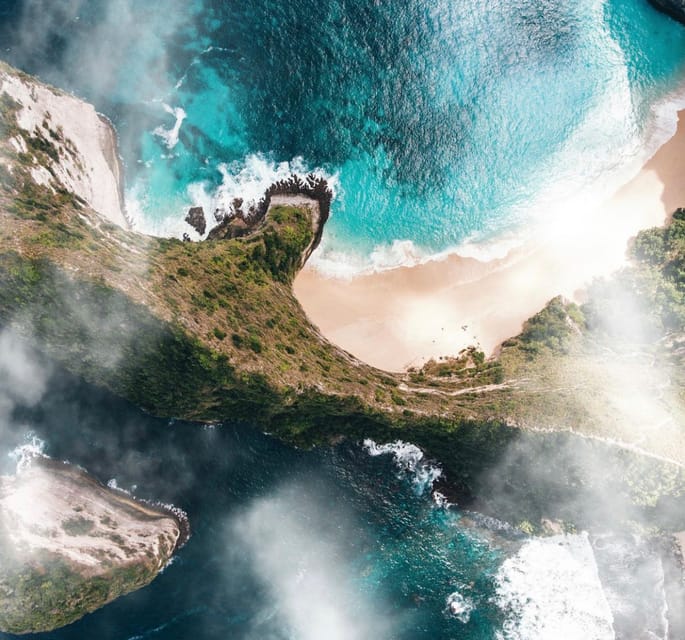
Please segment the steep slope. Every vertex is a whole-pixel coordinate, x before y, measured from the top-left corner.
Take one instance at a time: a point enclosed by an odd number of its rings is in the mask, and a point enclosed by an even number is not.
[[[164,568],[187,535],[187,525],[174,513],[140,503],[116,491],[104,487],[82,470],[62,463],[36,458],[18,471],[17,475],[0,477],[0,631],[17,634],[48,631],[72,622],[122,595],[146,585]]]

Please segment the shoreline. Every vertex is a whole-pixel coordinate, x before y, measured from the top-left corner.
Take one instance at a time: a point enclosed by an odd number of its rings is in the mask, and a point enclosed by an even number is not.
[[[634,177],[601,204],[579,212],[576,216],[555,217],[553,225],[542,225],[525,242],[502,258],[487,261],[451,254],[442,259],[359,276],[349,280],[330,278],[307,266],[294,282],[294,293],[309,318],[327,339],[368,364],[387,371],[399,371],[421,366],[432,358],[457,355],[462,348],[475,344],[488,355],[493,355],[503,341],[519,333],[525,321],[543,308],[550,299],[558,295],[582,302],[583,290],[594,278],[608,276],[625,264],[627,244],[640,230],[665,224],[674,210],[685,202],[685,181],[679,179],[685,173],[685,110],[680,110],[676,133],[663,144]]]

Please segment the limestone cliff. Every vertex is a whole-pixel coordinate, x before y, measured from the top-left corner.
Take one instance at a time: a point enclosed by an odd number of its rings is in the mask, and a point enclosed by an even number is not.
[[[1,108],[6,115],[12,113],[13,127],[5,117],[0,132],[16,153],[16,157],[23,160],[26,168],[37,185],[43,186],[54,193],[65,190],[112,222],[124,228],[128,226],[124,213],[123,178],[117,153],[116,133],[106,117],[97,114],[92,106],[66,93],[34,81],[26,75],[17,72],[0,62],[0,86]],[[6,158],[0,160],[6,171],[13,171],[13,163]]]
[[[164,568],[187,535],[187,526],[181,518],[172,512],[137,502],[123,493],[106,488],[80,468],[42,458],[36,458],[18,470],[17,475],[0,477],[0,631],[18,634],[51,630],[70,623],[124,594],[146,585]]]

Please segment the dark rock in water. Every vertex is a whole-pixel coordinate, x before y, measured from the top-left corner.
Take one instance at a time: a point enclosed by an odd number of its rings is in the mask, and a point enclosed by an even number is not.
[[[226,218],[227,214],[224,208],[217,208],[214,212],[214,217],[217,223],[220,223]]]
[[[206,221],[203,208],[201,207],[193,207],[189,209],[188,214],[184,220],[195,229],[200,235],[204,235],[206,228]]]
[[[685,0],[649,0],[650,4],[660,11],[668,15],[683,24],[685,24]]]
[[[231,205],[231,215],[240,217],[245,219],[245,214],[242,208],[244,201],[242,198],[234,198]]]
[[[255,230],[256,225],[243,217],[236,217],[224,219],[222,223],[210,231],[207,238],[208,240],[227,239],[233,239],[247,236]]]

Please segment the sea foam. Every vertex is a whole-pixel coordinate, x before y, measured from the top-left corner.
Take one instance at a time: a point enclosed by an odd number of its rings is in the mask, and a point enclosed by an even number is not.
[[[166,130],[162,125],[154,129],[153,134],[162,139],[169,150],[173,150],[176,145],[178,144],[181,127],[187,116],[186,111],[181,107],[174,108],[165,103],[161,104],[166,112],[175,118],[174,126]]]
[[[470,598],[466,597],[457,591],[449,595],[446,600],[445,614],[450,617],[454,618],[466,625],[469,621],[472,613],[475,608],[473,601]]]
[[[525,543],[518,553],[504,561],[497,575],[497,603],[506,615],[502,640],[614,640],[613,616],[599,578],[597,565],[587,534],[558,536],[531,540]]]
[[[185,204],[182,215],[158,218],[148,214],[149,204],[142,184],[134,184],[126,193],[127,211],[136,230],[159,237],[173,237],[180,238],[186,233],[193,239],[201,239],[200,235],[184,221],[188,207],[199,206],[203,208],[207,222],[207,233],[218,224],[214,214],[217,211],[229,211],[234,199],[241,199],[243,203],[243,210],[248,211],[251,205],[255,205],[262,199],[269,186],[294,174],[303,178],[311,172],[326,179],[329,187],[335,194],[338,187],[337,176],[321,168],[310,168],[300,156],[286,162],[276,162],[262,154],[249,154],[242,161],[218,164],[217,170],[221,177],[220,185],[214,188],[206,182],[194,182],[188,185],[185,193],[181,198]],[[157,134],[164,137],[168,144],[177,142],[177,131],[175,139],[172,131],[164,131]],[[180,128],[179,116],[177,116],[177,124]]]
[[[248,47],[236,60],[233,47],[244,35],[240,20],[223,24],[224,39],[210,38],[185,49],[180,78],[164,97],[164,120],[154,130],[155,143],[147,144],[151,131],[144,132],[139,155],[141,175],[129,175],[128,207],[137,229],[157,235],[198,237],[184,221],[188,206],[202,205],[211,225],[215,208],[226,208],[234,198],[255,202],[272,181],[319,166],[340,178],[330,222],[310,265],[325,275],[345,278],[458,255],[491,262],[543,232],[564,234],[566,228],[586,229],[602,202],[633,177],[675,129],[675,110],[685,102],[675,86],[681,81],[676,64],[683,46],[664,19],[646,6],[588,0],[563,5],[553,2],[496,2],[476,9],[470,2],[438,0],[416,26],[420,44],[415,57],[425,73],[413,75],[402,68],[374,70],[375,59],[366,57],[353,29],[336,31],[331,54],[356,63],[342,77],[336,64],[321,67],[321,73],[299,78],[297,65],[313,53],[306,42],[293,56],[292,91],[302,98],[291,102],[274,99],[274,78]],[[194,132],[185,148],[178,140],[186,110]],[[380,31],[375,35],[391,47],[400,33]],[[278,86],[288,88],[290,78],[278,66]],[[242,70],[252,64],[263,71],[243,77]],[[326,89],[341,82],[347,90],[330,94]],[[266,119],[274,103],[284,110]],[[274,17],[275,36],[285,27]],[[405,12],[396,12],[400,28]],[[147,197],[148,186],[155,190],[154,197]],[[364,106],[350,110],[350,102]]]
[[[438,466],[425,460],[423,451],[415,445],[400,440],[390,443],[380,445],[371,439],[365,439],[363,443],[364,448],[370,456],[392,455],[400,477],[407,476],[411,478],[411,482],[415,492],[419,495],[431,491],[435,481],[442,476],[442,469]]]

